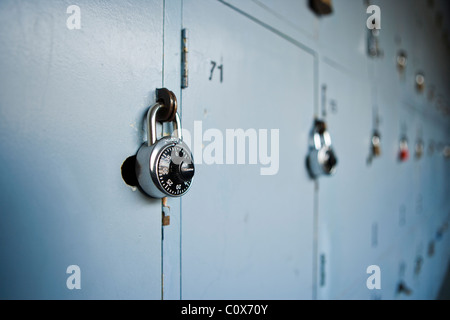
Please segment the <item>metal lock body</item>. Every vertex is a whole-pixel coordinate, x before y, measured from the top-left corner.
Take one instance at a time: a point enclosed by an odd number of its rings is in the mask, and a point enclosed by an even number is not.
[[[418,72],[415,77],[416,89],[418,93],[422,93],[425,89],[425,76],[423,72]]]
[[[176,136],[168,136],[157,139],[156,129],[157,113],[164,107],[161,103],[157,103],[149,109],[147,114],[148,138],[147,142],[140,147],[136,156],[136,174],[139,185],[145,193],[154,198],[175,197],[179,197],[187,193],[191,185],[195,171],[192,154],[188,146],[182,141],[181,130],[181,122],[177,112],[173,124],[173,131],[176,132]]]
[[[398,52],[396,62],[397,60],[397,68],[400,73],[402,73],[405,71],[407,64],[407,53],[404,51],[402,50]]]
[[[418,139],[415,146],[415,157],[418,161],[421,158],[424,152],[425,146],[424,148],[424,143],[422,139]]]
[[[399,159],[401,162],[405,162],[409,160],[409,156],[410,156],[409,152],[408,141],[406,137],[402,137],[404,138],[401,138],[399,146]]]
[[[307,166],[311,177],[314,178],[318,177],[322,175],[331,175],[335,173],[337,164],[337,158],[332,148],[331,143],[331,138],[329,133],[327,130],[325,122],[320,120],[316,120],[314,126],[311,137],[310,147],[310,151],[307,160]]]
[[[379,157],[381,154],[381,136],[377,130],[375,130],[372,136],[371,142],[372,156],[375,157]]]

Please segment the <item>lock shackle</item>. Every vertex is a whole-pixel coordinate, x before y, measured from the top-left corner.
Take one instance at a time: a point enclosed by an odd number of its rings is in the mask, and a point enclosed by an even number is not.
[[[329,133],[327,132],[329,131],[326,131],[321,134],[317,132],[314,133],[314,145],[317,150],[324,148],[322,147],[330,148],[331,146],[331,138]]]
[[[158,102],[151,107],[149,109],[147,113],[147,141],[148,147],[156,143],[157,139],[156,125],[157,119],[157,114],[160,109],[165,107],[164,105]],[[181,131],[181,122],[178,113],[176,112],[174,121],[172,121],[173,125],[173,132],[176,132],[176,138],[182,140]]]
[[[403,136],[400,140],[399,146],[400,144],[400,149],[405,150],[409,148],[408,145],[409,144],[408,140],[406,136]]]
[[[324,147],[329,148],[331,148],[332,143],[331,141],[331,137],[328,131],[327,131],[325,122],[317,120],[316,120],[313,131],[313,145],[316,150],[320,150]]]

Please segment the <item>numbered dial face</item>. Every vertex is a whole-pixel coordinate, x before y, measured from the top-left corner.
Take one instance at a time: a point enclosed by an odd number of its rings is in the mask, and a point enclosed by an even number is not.
[[[157,166],[157,177],[160,185],[165,192],[172,196],[180,196],[187,192],[191,184],[195,170],[190,151],[181,145],[177,144],[166,146],[161,153]]]

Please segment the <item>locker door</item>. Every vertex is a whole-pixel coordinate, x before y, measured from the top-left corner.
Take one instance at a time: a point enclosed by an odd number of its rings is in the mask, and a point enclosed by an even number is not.
[[[366,13],[367,6],[365,1],[340,0],[342,1],[332,1],[334,11],[332,15],[323,17],[320,21],[318,31],[318,44],[320,53],[324,56],[326,60],[347,71],[364,76],[366,73],[367,34],[366,21],[369,16]]]
[[[338,159],[338,163],[335,175],[328,177],[321,177],[318,183],[318,219],[319,223],[318,232],[318,284],[317,295],[318,299],[351,299],[356,297],[362,299],[370,297],[370,292],[366,287],[366,267],[375,264],[372,259],[371,242],[372,219],[367,208],[371,206],[377,206],[377,196],[367,192],[371,187],[371,182],[367,177],[369,173],[367,163],[371,134],[371,119],[370,91],[368,86],[353,74],[344,72],[325,62],[320,63],[320,85],[326,85],[326,91],[321,95],[326,103],[320,102],[327,107],[326,118],[333,145]]]
[[[0,262],[0,299],[21,299],[136,298],[157,299],[161,298],[161,202],[148,199],[135,189],[126,185],[121,176],[121,166],[126,158],[136,153],[144,138],[142,127],[145,111],[154,100],[154,89],[162,85],[162,57],[163,1],[138,1],[131,6],[121,1],[77,1],[80,14],[81,29],[70,29],[74,12],[66,2],[30,1],[2,1],[0,5],[0,166]],[[68,289],[67,280],[73,285],[80,282],[81,289]],[[79,266],[80,273],[68,268],[73,265]]]
[[[187,299],[264,299],[308,299],[312,297],[313,217],[313,184],[309,179],[305,170],[308,136],[313,117],[314,101],[314,56],[220,2],[202,1],[184,1],[183,24],[189,31],[189,87],[183,90],[183,126],[191,132],[196,165],[196,176],[191,191],[182,200],[182,298]],[[227,130],[244,129],[250,136],[253,131],[258,140],[258,152],[265,154],[266,146],[272,154],[273,175],[261,175],[261,169],[271,167],[257,159],[256,164],[249,164],[249,152],[254,152],[255,143],[246,143],[246,159],[245,164],[227,164]],[[270,134],[272,129],[279,130],[279,165],[275,165],[276,139]],[[267,130],[268,138],[266,142],[260,130]],[[234,147],[236,163],[239,151]]]

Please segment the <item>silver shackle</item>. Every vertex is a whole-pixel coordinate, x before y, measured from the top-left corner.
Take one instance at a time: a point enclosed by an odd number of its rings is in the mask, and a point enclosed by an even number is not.
[[[156,123],[157,122],[156,117],[159,110],[165,106],[157,102],[148,110],[147,115],[147,142],[148,146],[155,144],[157,140]],[[176,132],[176,138],[182,140],[181,129],[181,122],[178,113],[176,113],[175,120],[173,123],[173,132]]]

